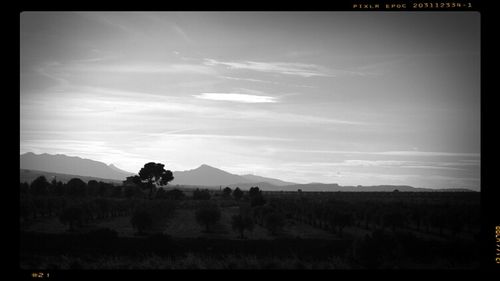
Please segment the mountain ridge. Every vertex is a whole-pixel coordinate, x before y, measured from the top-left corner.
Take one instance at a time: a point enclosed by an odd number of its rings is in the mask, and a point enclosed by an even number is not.
[[[56,154],[54,155],[45,153],[37,154],[30,152],[20,155],[20,168],[22,169],[44,171],[48,172],[83,176],[117,180],[125,180],[126,177],[134,174],[123,170],[122,170],[112,164],[108,165],[102,162],[97,161],[76,156],[70,156],[62,154]]]
[[[122,182],[121,180],[117,180],[95,177],[78,175],[70,174],[56,173],[44,171],[36,170],[24,169],[20,169],[20,182],[25,182],[30,183],[34,180],[40,176],[44,176],[50,183],[54,179],[63,183],[67,183],[70,180],[74,178],[79,178],[85,182],[93,180],[100,182],[110,183],[115,184],[121,184]]]
[[[191,170],[181,171],[173,171],[174,179],[171,184],[188,185],[218,186],[228,185],[241,182],[244,183],[250,183],[250,181],[241,176],[233,174],[217,168],[210,166],[206,164],[202,164],[197,168]]]
[[[250,174],[240,175],[233,174],[206,164],[203,164],[194,169],[181,171],[173,171],[174,179],[168,186],[182,185],[186,186],[215,187],[229,187],[233,188],[238,187],[245,190],[258,185],[262,190],[275,191],[296,191],[300,189],[303,191],[335,192],[339,191],[354,192],[373,192],[382,191],[387,192],[398,191],[407,192],[430,191],[465,191],[478,192],[473,190],[460,188],[444,189],[418,188],[406,185],[341,186],[336,183],[313,183],[301,184],[283,181],[278,179],[259,176]],[[102,162],[82,158],[75,156],[69,156],[62,154],[52,155],[45,153],[38,155],[31,152],[21,155],[21,175],[23,175],[23,170],[32,170],[39,174],[48,173],[77,177],[94,178],[100,180],[108,180],[118,183],[135,174],[120,169],[113,164],[108,165]],[[57,165],[50,161],[56,161],[56,159],[63,161]],[[82,170],[82,168],[89,168],[88,165],[94,165],[92,169]],[[37,157],[42,157],[42,160],[36,160]],[[25,171],[24,176],[28,173]]]

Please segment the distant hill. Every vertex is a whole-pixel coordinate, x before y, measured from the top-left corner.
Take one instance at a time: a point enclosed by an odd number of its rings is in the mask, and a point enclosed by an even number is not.
[[[298,184],[284,181],[277,179],[246,174],[247,175],[238,175],[230,173],[220,169],[204,164],[195,169],[183,171],[173,171],[174,179],[168,186],[178,186],[207,187],[216,188],[228,186],[232,188],[239,187],[240,189],[247,190],[251,187],[256,186],[265,191],[296,191],[300,189],[305,192],[310,191],[314,191],[335,192],[339,191],[348,192],[391,192],[396,190],[402,192],[417,192],[421,191],[434,192],[446,191],[451,192],[465,192],[474,190],[462,189],[439,189],[417,188],[405,185],[347,186],[341,186],[335,183],[318,183]],[[127,177],[134,174],[122,170],[113,165],[107,165],[104,163],[88,159],[63,155],[58,155],[26,153],[21,156],[21,179],[24,177],[33,180],[38,175],[44,174],[50,181],[52,176],[57,176],[58,180],[69,179],[74,177],[78,177],[85,181],[93,179],[110,182],[113,181],[120,183]]]
[[[254,182],[250,183],[241,183],[231,184],[225,185],[233,189],[237,187],[238,187],[243,190],[247,190],[255,186],[259,187],[261,190],[274,191],[281,191],[279,190],[288,191],[296,191],[298,190],[289,189],[288,186],[278,186],[271,184],[267,182]]]
[[[86,177],[92,177],[116,180],[125,180],[126,177],[133,175],[133,173],[127,172],[120,169],[113,165],[106,165],[105,163],[92,160],[58,154],[59,155],[43,154],[38,155],[30,152],[20,155],[20,169],[43,171],[54,173],[85,176]]]
[[[255,183],[262,182],[263,182],[271,184],[275,186],[282,186],[293,185],[297,183],[288,182],[277,179],[265,177],[258,176],[250,174],[246,174],[248,175],[243,175],[241,176],[248,180],[249,180],[252,182],[257,182]]]
[[[251,181],[242,176],[237,175],[229,173],[220,169],[215,168],[205,164],[204,164],[199,167],[195,169],[191,170],[183,171],[177,171],[173,172],[174,180],[169,184],[176,185],[176,184],[183,185],[189,185],[212,186],[224,186],[236,183],[250,183]]]
[[[175,185],[177,184],[182,185],[217,186],[235,186],[239,185],[250,188],[257,185],[271,187],[273,190],[280,186],[285,186],[293,183],[282,181],[278,179],[264,177],[253,175],[236,175],[214,167],[204,164],[195,169],[184,171],[173,171],[174,181],[170,184]]]
[[[40,176],[45,176],[48,181],[52,181],[52,179],[56,178],[56,180],[61,182],[66,183],[73,178],[79,178],[85,182],[92,180],[100,181],[120,185],[122,184],[122,181],[118,180],[100,178],[94,177],[90,177],[78,175],[63,174],[59,173],[54,173],[43,171],[20,169],[20,182],[25,182],[30,183],[34,180]]]

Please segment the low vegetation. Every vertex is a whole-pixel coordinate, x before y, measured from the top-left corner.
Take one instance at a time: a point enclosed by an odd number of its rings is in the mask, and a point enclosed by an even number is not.
[[[155,269],[258,269],[271,268],[294,269],[395,268],[477,268],[480,213],[478,193],[342,192],[265,192],[254,186],[247,191],[227,187],[221,190],[172,188],[167,186],[172,177],[161,165],[147,163],[141,176],[130,177],[121,185],[73,179],[64,184],[55,180],[50,182],[42,176],[32,182],[20,184],[21,267],[33,269],[69,268],[100,269],[148,268]]]

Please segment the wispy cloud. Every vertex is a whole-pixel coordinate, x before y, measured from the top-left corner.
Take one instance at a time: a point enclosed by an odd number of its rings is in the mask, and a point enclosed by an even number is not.
[[[247,61],[219,61],[214,59],[206,58],[203,63],[208,66],[225,66],[230,69],[236,69],[249,70],[270,73],[299,76],[307,78],[312,77],[337,77],[341,75],[350,75],[363,76],[367,73],[357,71],[334,69],[315,64],[314,64],[283,62],[269,62]]]
[[[240,69],[282,74],[299,76],[304,77],[312,77],[316,76],[331,77],[335,77],[327,68],[313,64],[296,63],[274,62],[260,62],[252,61],[232,62],[228,62],[220,61],[212,59],[205,59],[204,64],[210,66],[214,66],[218,65],[225,66],[231,69]]]
[[[49,62],[43,63],[37,66],[33,69],[36,73],[40,75],[50,79],[56,82],[58,86],[65,86],[69,84],[66,78],[62,75],[61,76],[59,72],[53,70],[60,68],[62,64],[58,62],[54,61]],[[23,77],[21,74],[21,84],[23,81]]]
[[[228,140],[234,140],[257,141],[293,141],[293,139],[285,138],[273,137],[263,136],[241,135],[234,135],[212,134],[182,134],[174,133],[166,132],[168,133],[148,134],[148,136],[155,137],[163,137],[168,135],[169,138],[175,137],[180,138],[188,139],[186,138],[199,139],[206,139],[223,140],[221,139]],[[188,131],[186,130],[177,130],[180,131]]]
[[[130,25],[126,25],[119,17],[119,13],[98,13],[80,12],[76,12],[75,14],[89,19],[93,21],[97,22],[107,27],[112,27],[115,31],[119,31],[125,34],[135,34],[136,32]]]
[[[113,64],[107,63],[108,64],[88,63],[74,63],[72,64],[64,65],[54,69],[59,71],[88,72],[99,72],[122,73],[134,73],[157,74],[217,74],[213,68],[197,64],[172,64],[166,63],[162,64],[144,63],[125,63],[121,64],[117,63]]]
[[[460,167],[453,167],[455,163],[441,162],[432,162],[410,161],[388,160],[346,160],[341,162],[318,162],[296,163],[290,164],[294,166],[309,167],[335,167],[339,168],[344,167],[368,167],[375,168],[373,167],[384,168],[396,168],[419,169],[426,169],[449,170],[465,170]]]
[[[480,153],[465,153],[443,152],[436,152],[416,151],[388,151],[384,152],[375,152],[371,154],[385,155],[406,156],[448,156],[467,157],[480,157]]]
[[[37,152],[56,152],[70,155],[74,154],[79,155],[102,155],[102,159],[127,158],[134,158],[141,157],[141,155],[136,154],[116,148],[111,144],[105,141],[87,140],[63,139],[46,139],[42,140],[21,142],[21,150],[26,152],[30,151]],[[97,161],[101,159],[93,159]]]
[[[202,93],[198,95],[192,95],[195,97],[201,99],[220,101],[226,101],[244,103],[274,103],[278,101],[276,97],[256,95],[245,94],[233,93]]]
[[[409,161],[387,160],[347,160],[339,164],[342,166],[346,166],[369,167],[395,167],[399,168],[422,169],[427,169],[450,170],[464,170],[460,167],[452,167],[457,163],[443,162],[433,162]]]
[[[221,78],[229,80],[240,81],[252,82],[270,84],[282,86],[291,86],[296,87],[311,88],[315,88],[315,86],[299,84],[287,83],[281,83],[274,81],[269,81],[260,79],[246,78],[237,77],[227,76],[218,76]]]
[[[187,43],[192,44],[193,44],[193,41],[190,36],[188,36],[186,32],[177,24],[173,24],[172,27],[173,30],[184,39]]]
[[[231,80],[240,81],[257,82],[262,83],[279,84],[276,82],[263,80],[259,79],[247,78],[236,77],[228,76],[218,76],[221,78]]]
[[[395,156],[412,156],[433,157],[437,156],[460,157],[480,157],[480,153],[464,153],[440,152],[418,151],[392,151],[370,152],[361,151],[341,150],[318,150],[296,149],[288,149],[285,151],[308,153],[335,154],[355,154],[372,155]],[[477,161],[473,163],[478,163]]]
[[[106,124],[115,124],[120,127],[140,124],[141,129],[150,126],[161,126],[167,120],[178,120],[189,117],[190,122],[210,122],[220,120],[244,120],[252,122],[265,122],[269,124],[287,125],[294,124],[321,125],[371,125],[366,123],[349,120],[337,119],[326,116],[319,116],[308,114],[301,114],[280,110],[266,110],[260,107],[242,111],[236,108],[227,107],[223,102],[210,104],[201,104],[197,102],[203,99],[244,103],[275,103],[280,101],[280,97],[252,94],[248,89],[246,94],[239,94],[235,96],[205,95],[218,93],[204,93],[204,95],[195,95],[195,99],[188,97],[179,97],[142,92],[138,92],[96,87],[75,87],[71,89],[64,90],[65,96],[50,93],[28,101],[20,100],[25,119],[34,114],[40,119],[40,113],[46,118],[56,118],[61,122],[55,122],[67,128],[68,120],[77,120],[91,126],[94,119],[107,120]],[[29,122],[36,122],[35,118]],[[120,116],[119,120],[115,116]],[[59,106],[55,107],[56,102]]]

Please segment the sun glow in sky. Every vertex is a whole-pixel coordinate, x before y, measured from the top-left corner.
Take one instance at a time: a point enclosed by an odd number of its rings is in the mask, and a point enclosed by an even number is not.
[[[356,185],[400,184],[432,188],[463,188],[480,189],[480,13],[466,12],[387,13],[381,12],[152,12],[143,13],[107,12],[25,12],[20,15],[20,152],[66,154],[114,164],[124,170],[136,172],[148,161],[162,162],[171,170],[193,169],[204,163],[237,174],[250,173],[299,183],[318,182]]]

